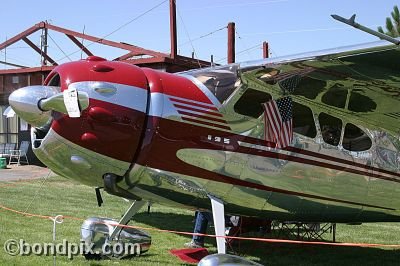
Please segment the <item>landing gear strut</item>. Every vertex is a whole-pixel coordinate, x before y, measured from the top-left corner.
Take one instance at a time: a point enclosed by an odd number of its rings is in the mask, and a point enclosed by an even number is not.
[[[139,255],[149,250],[151,243],[151,239],[150,235],[143,231],[129,227],[117,226],[115,225],[127,225],[133,216],[144,206],[146,202],[141,200],[142,201],[134,201],[120,220],[118,221],[106,218],[94,217],[85,220],[81,228],[81,238],[85,246],[84,256],[88,259],[115,258],[120,259],[124,257],[135,255]]]

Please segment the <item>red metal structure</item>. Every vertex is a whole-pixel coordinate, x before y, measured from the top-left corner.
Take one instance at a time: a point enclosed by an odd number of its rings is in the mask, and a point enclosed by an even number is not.
[[[49,69],[46,65],[42,65],[44,71],[48,71],[59,64],[45,51],[34,44],[28,37],[32,34],[42,29],[55,31],[64,34],[88,56],[92,56],[93,54],[88,48],[82,45],[78,38],[100,44],[121,49],[127,52],[118,57],[113,59],[113,61],[121,61],[142,66],[154,67],[161,64],[166,66],[165,70],[168,72],[175,72],[195,68],[210,66],[209,62],[199,60],[195,60],[191,58],[177,55],[176,40],[176,34],[172,30],[171,37],[172,37],[171,42],[171,54],[163,53],[125,43],[117,42],[74,31],[50,24],[47,22],[40,22],[8,40],[0,44],[0,50],[1,50],[19,41],[23,41],[52,65]],[[22,73],[35,72],[36,68],[28,68],[20,65],[12,64],[14,66],[19,67],[22,69],[17,69],[2,71],[0,71],[0,74],[17,73]],[[171,26],[176,28],[176,21],[174,24],[171,19]]]

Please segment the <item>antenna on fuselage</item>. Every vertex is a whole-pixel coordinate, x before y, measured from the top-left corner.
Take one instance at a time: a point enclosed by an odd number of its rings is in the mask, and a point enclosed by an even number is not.
[[[355,22],[355,20],[356,14],[353,14],[350,19],[346,19],[343,17],[333,14],[335,15],[331,15],[334,19],[351,26],[365,32],[375,36],[381,39],[387,40],[388,41],[394,44],[398,45],[400,44],[400,40],[398,40],[392,37],[364,26],[360,24]]]

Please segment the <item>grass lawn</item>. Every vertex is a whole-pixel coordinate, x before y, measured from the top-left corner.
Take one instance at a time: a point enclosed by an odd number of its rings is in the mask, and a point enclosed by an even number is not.
[[[86,219],[87,217],[100,216],[119,219],[129,206],[129,203],[120,198],[103,193],[104,205],[98,208],[94,189],[60,177],[50,177],[43,185],[43,179],[34,180],[30,182],[0,182],[0,205],[21,211],[37,214],[53,216],[59,215],[70,216]],[[241,242],[240,255],[260,263],[271,265],[400,265],[400,250],[376,248],[342,247],[258,243],[250,242]],[[11,256],[5,253],[2,247],[5,241],[9,239],[23,239],[29,243],[44,243],[52,242],[52,221],[35,217],[28,217],[8,211],[0,208],[0,265],[51,265],[54,257],[38,256]],[[183,248],[183,243],[189,241],[191,237],[176,234],[148,230],[152,237],[152,246],[145,255],[123,260],[88,261],[81,256],[76,256],[71,260],[63,256],[57,256],[57,265],[177,265],[182,263],[169,253],[169,249]],[[338,225],[336,238],[337,242],[360,242],[369,243],[400,244],[400,224],[389,223],[365,224],[359,226],[343,225]],[[191,232],[193,227],[193,211],[154,205],[148,215],[145,209],[136,215],[130,224],[145,227]],[[65,219],[63,223],[57,225],[57,240],[66,239],[70,242],[79,243],[82,220]],[[206,246],[212,254],[216,252],[215,239],[207,239]],[[214,234],[210,229],[209,233]]]

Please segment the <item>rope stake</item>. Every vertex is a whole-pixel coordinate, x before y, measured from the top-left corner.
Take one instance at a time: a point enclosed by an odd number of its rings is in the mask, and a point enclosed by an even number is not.
[[[56,236],[56,224],[60,224],[63,223],[64,217],[62,215],[58,215],[54,217],[49,217],[49,219],[53,221],[53,242],[55,246]],[[53,256],[53,265],[56,266],[56,251]]]

